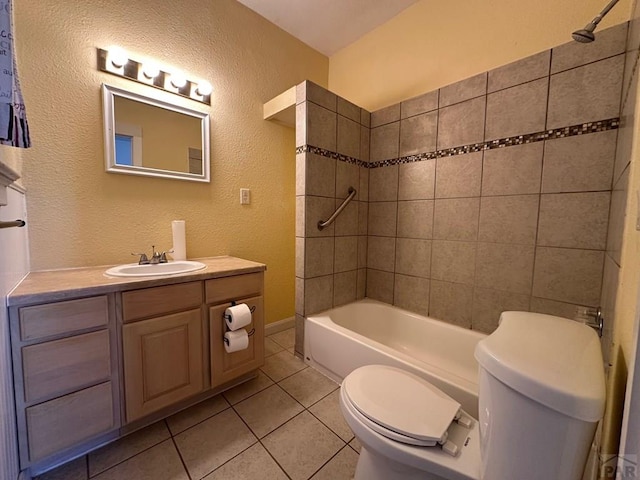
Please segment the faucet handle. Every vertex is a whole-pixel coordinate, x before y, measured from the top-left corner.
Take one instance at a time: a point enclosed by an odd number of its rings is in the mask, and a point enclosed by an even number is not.
[[[150,263],[146,253],[131,253],[131,255],[138,256],[140,257],[138,263],[139,265],[148,264]]]
[[[174,253],[174,250],[172,249],[168,251],[164,251],[160,253],[160,263],[168,263],[168,260],[166,256],[167,253]]]

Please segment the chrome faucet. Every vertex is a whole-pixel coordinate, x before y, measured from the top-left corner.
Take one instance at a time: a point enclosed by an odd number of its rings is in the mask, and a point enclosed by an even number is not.
[[[167,253],[173,253],[173,250],[167,251],[159,252],[155,250],[155,245],[152,245],[152,256],[150,260],[146,254],[147,253],[132,253],[132,255],[139,256],[139,260],[138,264],[141,265],[153,264],[168,263],[168,260],[166,256]]]

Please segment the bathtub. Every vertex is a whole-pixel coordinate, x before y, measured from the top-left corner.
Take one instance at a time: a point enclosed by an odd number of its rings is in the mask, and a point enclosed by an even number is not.
[[[372,364],[382,364],[402,368],[424,378],[459,402],[467,413],[478,419],[478,366],[474,356],[475,345],[486,335],[416,314],[373,300],[365,299],[305,318],[305,361],[339,383],[349,373],[360,366]]]

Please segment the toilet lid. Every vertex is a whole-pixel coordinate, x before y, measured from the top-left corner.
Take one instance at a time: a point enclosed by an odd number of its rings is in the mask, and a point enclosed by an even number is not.
[[[343,380],[342,387],[350,402],[359,412],[370,420],[401,436],[427,443],[444,441],[447,430],[459,411],[460,404],[423,379],[401,369],[379,365],[370,365],[356,369]]]

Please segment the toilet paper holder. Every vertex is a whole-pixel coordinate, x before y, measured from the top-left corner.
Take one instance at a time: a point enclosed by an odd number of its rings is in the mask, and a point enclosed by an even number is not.
[[[256,308],[255,304],[254,306],[248,307],[252,315],[255,312]],[[251,336],[255,334],[255,328],[254,328],[249,331],[247,335]],[[229,344],[229,340],[223,336],[223,342],[228,345]],[[229,320],[229,316],[223,313],[223,320]],[[236,301],[232,301],[230,305],[235,306],[237,305]],[[230,331],[226,325],[226,321],[225,322],[225,332]]]

